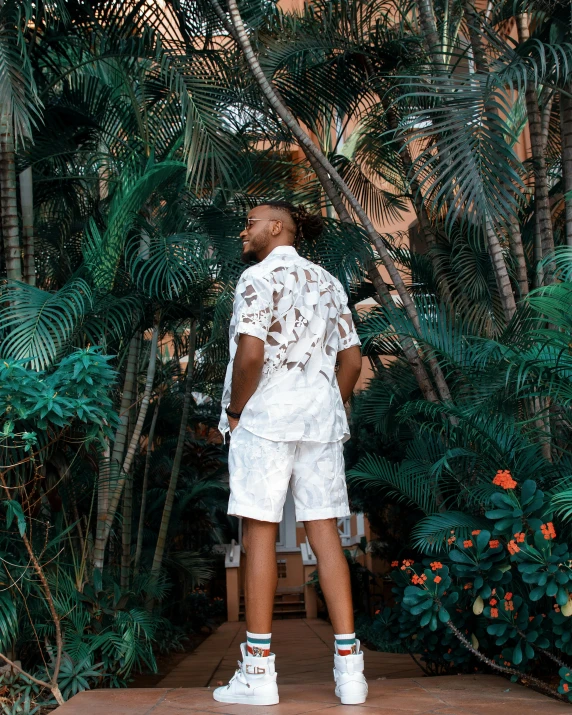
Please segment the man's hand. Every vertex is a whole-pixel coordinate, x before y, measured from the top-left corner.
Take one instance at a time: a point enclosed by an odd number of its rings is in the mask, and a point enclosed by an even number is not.
[[[239,423],[239,419],[228,416],[227,415],[230,429],[231,434],[232,433]]]

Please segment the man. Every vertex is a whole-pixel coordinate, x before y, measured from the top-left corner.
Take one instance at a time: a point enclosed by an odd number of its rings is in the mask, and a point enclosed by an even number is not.
[[[361,371],[360,344],[341,283],[320,267],[299,256],[295,247],[302,236],[310,242],[322,231],[322,219],[286,202],[273,201],[250,210],[241,235],[244,262],[257,261],[243,272],[236,289],[230,331],[230,357],[222,400],[223,410],[219,428],[222,433],[232,432],[229,454],[230,494],[228,513],[243,518],[243,543],[246,553],[245,594],[247,641],[241,645],[243,659],[229,684],[213,691],[215,701],[269,706],[279,702],[274,655],[270,650],[272,616],[277,577],[275,542],[289,484],[292,488],[297,520],[303,521],[312,548],[317,557],[320,583],[325,597],[335,634],[334,675],[337,695],[345,705],[365,702],[368,687],[363,674],[363,654],[355,637],[349,572],[337,529],[337,519],[349,515],[342,443],[350,437],[343,404],[349,399]]]

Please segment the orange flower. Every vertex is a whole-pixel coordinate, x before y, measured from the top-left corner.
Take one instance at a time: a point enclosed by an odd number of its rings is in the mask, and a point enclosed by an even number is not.
[[[564,683],[562,687],[563,687],[564,692],[568,692],[569,690],[569,685],[566,683]]]
[[[513,539],[508,544],[507,546],[509,553],[514,555],[515,554],[520,551],[520,548]]]
[[[468,590],[472,588],[473,586],[473,584],[471,583],[466,583],[463,588],[465,589],[463,590]]]
[[[489,602],[491,606],[495,606],[498,602],[496,598],[491,598]]]
[[[521,543],[525,541],[525,536],[526,536],[524,532],[514,533],[514,538],[516,542]]]
[[[472,539],[471,541],[470,539],[468,540],[463,541],[463,544],[464,548],[471,548],[473,545]]]
[[[513,596],[512,592],[507,592],[504,597],[506,601],[507,600],[511,600]]]
[[[554,610],[559,613],[561,609],[560,608],[558,604],[554,604]]]
[[[496,608],[491,608],[490,611],[491,618],[498,618],[498,609]]]
[[[481,532],[480,528],[479,530],[474,530],[470,533],[474,536],[476,536],[480,534]]]
[[[513,611],[514,609],[514,605],[512,600],[508,600],[504,602],[504,607],[506,611]]]
[[[375,615],[379,614],[380,613],[380,609],[378,609],[375,611]]]
[[[437,561],[430,563],[430,566],[433,571],[434,571],[442,568],[443,566],[441,562]]]
[[[509,470],[498,470],[495,476],[492,481],[494,485],[501,486],[504,490],[513,489],[517,486],[517,482],[512,478]]]
[[[426,581],[427,577],[423,574],[419,576],[415,573],[412,577],[412,583],[416,585],[421,585]]]
[[[556,533],[552,522],[546,524],[542,524],[540,528],[545,539],[548,540],[552,539],[556,537]]]
[[[456,537],[452,536],[447,539],[447,543],[450,545],[454,543],[456,539]]]
[[[435,575],[434,582],[436,583],[440,583],[442,580],[441,576],[437,575],[436,577]]]
[[[394,568],[398,567],[399,565],[399,561],[392,561],[391,563],[391,567]]]
[[[489,547],[492,549],[497,548],[499,545],[499,540],[495,539],[491,539],[489,542]]]

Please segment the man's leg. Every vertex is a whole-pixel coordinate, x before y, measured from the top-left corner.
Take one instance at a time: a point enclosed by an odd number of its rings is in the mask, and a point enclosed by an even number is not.
[[[245,583],[245,602],[247,631],[256,634],[271,633],[274,598],[277,586],[277,566],[275,549],[278,524],[271,522],[265,522],[247,518],[243,518],[243,545],[247,556],[246,560]]]
[[[227,686],[222,686],[213,690],[213,698],[217,701],[232,704],[257,705],[267,706],[277,704],[279,700],[274,654],[270,654],[270,644],[274,595],[277,584],[277,567],[275,553],[275,543],[278,524],[243,517],[243,545],[246,552],[245,593],[247,632],[247,642],[241,644],[242,659],[236,672]]]
[[[344,555],[337,527],[337,518],[307,521],[304,522],[309,542],[317,558],[320,585],[324,595],[335,634],[348,634],[354,632],[354,621],[350,577],[348,565]]]
[[[368,689],[364,673],[363,653],[360,649],[360,643],[355,638],[350,576],[347,562],[343,553],[337,527],[337,518],[305,521],[305,528],[312,548],[317,557],[320,585],[324,594],[334,630],[335,644],[334,665],[335,693],[343,704],[360,704],[366,701]]]

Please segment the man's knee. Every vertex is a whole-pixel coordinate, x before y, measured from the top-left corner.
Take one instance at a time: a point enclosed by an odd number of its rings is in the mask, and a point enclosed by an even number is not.
[[[331,518],[329,519],[313,520],[304,522],[306,533],[311,547],[315,554],[318,555],[322,542],[327,539],[330,540],[334,536],[338,537],[337,518]]]
[[[242,545],[246,553],[251,546],[255,540],[259,544],[275,545],[278,524],[271,522],[264,522],[257,520],[244,517],[242,521]]]

